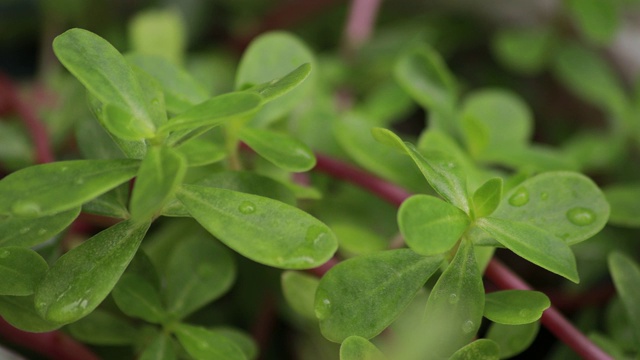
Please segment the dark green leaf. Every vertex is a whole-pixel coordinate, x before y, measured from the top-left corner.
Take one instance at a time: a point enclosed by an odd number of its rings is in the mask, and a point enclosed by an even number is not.
[[[136,329],[129,323],[122,318],[100,309],[96,309],[91,313],[78,321],[68,325],[66,328],[71,334],[75,338],[83,342],[94,345],[130,345],[135,343],[138,334]]]
[[[303,172],[311,169],[316,165],[316,160],[312,151],[303,143],[289,135],[261,129],[245,127],[241,130],[239,135],[241,140],[263,157],[282,169],[293,172]]]
[[[139,360],[173,360],[177,359],[176,351],[173,344],[172,339],[168,334],[163,333],[159,333],[144,350],[138,359]]]
[[[500,204],[502,193],[502,188],[503,182],[501,178],[492,178],[486,182],[479,188],[474,193],[472,198],[473,202],[474,216],[477,218],[484,217],[492,214]]]
[[[350,336],[343,341],[340,348],[340,360],[383,360],[387,358],[373,344],[363,337],[357,336]]]
[[[33,296],[0,296],[0,316],[7,322],[16,328],[25,331],[38,333],[43,332],[48,332],[59,328],[64,324],[46,320],[37,313],[35,309]]]
[[[407,248],[374,253],[346,260],[333,267],[324,275],[316,292],[315,303],[315,311],[320,323],[321,332],[330,341],[341,342],[350,336],[355,335],[369,339],[377,335],[393,322],[412,300],[416,293],[439,267],[442,261],[441,257],[422,257]]]
[[[125,219],[130,217],[129,211],[127,207],[129,202],[130,188],[130,183],[125,183],[97,197],[82,205],[82,212],[100,215],[114,218]]]
[[[305,63],[281,78],[271,80],[271,81],[258,85],[248,90],[257,92],[264,100],[266,102],[276,99],[292,90],[305,80],[311,72],[311,66],[309,63]]]
[[[196,360],[244,360],[248,358],[235,343],[227,337],[222,334],[199,327],[183,324],[177,324],[173,329],[179,341],[184,347],[187,352]]]
[[[617,251],[609,255],[608,261],[611,274],[617,291],[626,309],[629,319],[629,321],[633,328],[635,335],[636,341],[640,340],[640,309],[638,305],[640,302],[640,266],[629,257]]]
[[[540,319],[544,310],[546,310],[551,305],[547,296],[541,292],[521,290],[506,290],[486,294],[485,299],[485,303],[484,316],[490,320],[497,323],[512,325],[520,325],[534,322]]]
[[[116,136],[129,140],[136,140],[153,137],[155,132],[154,122],[147,108],[140,85],[135,74],[118,51],[104,39],[88,31],[80,29],[71,29],[55,38],[53,42],[53,48],[56,55],[61,62],[89,91],[118,116],[107,116],[105,124],[108,130]]]
[[[484,288],[481,275],[475,258],[474,247],[471,242],[466,240],[461,242],[460,246],[453,260],[439,278],[432,290],[426,305],[424,316],[426,326],[423,331],[425,349],[432,347],[434,358],[439,357],[446,358],[471,341],[480,327],[484,305]]]
[[[315,293],[320,280],[317,277],[309,275],[296,271],[284,271],[281,276],[281,284],[284,297],[290,307],[298,314],[309,320],[316,320],[314,306]]]
[[[499,346],[501,359],[509,358],[518,354],[528,348],[533,342],[538,332],[540,323],[538,322],[531,323],[520,325],[507,325],[495,323],[491,324],[487,333],[487,338],[496,342]]]
[[[611,212],[609,220],[610,223],[615,225],[635,228],[640,227],[640,200],[640,184],[614,184],[603,189],[607,201],[611,206]]]
[[[30,247],[41,243],[51,238],[59,233],[67,227],[79,214],[81,208],[76,208],[52,215],[36,218],[30,218],[10,217],[0,220],[0,246],[15,246]]]
[[[36,252],[27,248],[15,246],[7,246],[5,247],[0,247],[0,278],[3,279],[0,283],[0,295],[24,296],[33,294],[37,285],[48,269],[48,265],[44,259]]]
[[[614,38],[619,26],[620,18],[617,7],[619,6],[615,1],[605,0],[569,0],[565,2],[570,14],[584,35],[590,40],[597,44],[604,45],[610,43]]]
[[[252,360],[258,357],[259,350],[255,341],[250,335],[242,331],[235,328],[229,327],[217,327],[213,328],[208,329],[215,333],[223,335],[235,343],[245,355],[247,359]]]
[[[130,206],[131,218],[136,221],[145,221],[152,218],[161,210],[164,205],[174,194],[183,180],[187,167],[186,161],[179,152],[171,148],[165,147],[150,147],[138,170],[134,188],[132,194]]]
[[[500,359],[500,349],[497,343],[488,339],[478,339],[455,352],[448,360],[496,360]]]
[[[422,255],[434,255],[444,253],[452,248],[466,230],[470,223],[469,217],[463,211],[448,203],[435,197],[427,195],[414,195],[403,202],[398,212],[398,223],[402,234],[408,246],[414,251]]]
[[[337,250],[337,241],[329,228],[317,219],[297,208],[268,198],[227,190],[191,185],[184,185],[178,194],[178,198],[185,206],[191,215],[205,228],[224,243],[241,254],[257,262],[276,267],[288,269],[304,269],[316,267],[327,261]]]
[[[135,254],[150,224],[139,224],[128,221],[123,221],[99,233],[83,243],[69,251],[57,260],[43,279],[36,291],[35,298],[36,309],[41,316],[48,320],[61,323],[69,323],[77,320],[91,313],[111,291]]]
[[[543,70],[549,59],[554,43],[554,36],[549,29],[536,27],[523,29],[518,28],[502,30],[497,32],[492,41],[492,46],[493,52],[501,63],[513,70],[529,75],[533,75],[538,73]]]
[[[113,289],[112,294],[114,300],[120,310],[127,315],[136,318],[140,318],[152,323],[161,323],[167,319],[161,300],[160,295],[154,285],[139,275],[128,273],[123,275]]]
[[[108,132],[103,128],[99,122],[92,118],[88,118],[79,122],[76,127],[76,139],[80,152],[85,159],[107,159],[124,158],[125,155]]]
[[[531,262],[552,272],[562,276],[576,283],[579,283],[579,278],[574,255],[568,245],[559,238],[548,232],[529,223],[520,222],[509,220],[490,217],[478,219],[476,223],[480,228],[488,233],[503,245],[518,255]]]
[[[179,244],[173,248],[165,273],[166,283],[166,288],[163,294],[168,311],[172,319],[180,319],[221,296],[229,290],[235,280],[236,274],[235,264],[231,253],[215,240],[208,237],[195,237],[183,238]]]

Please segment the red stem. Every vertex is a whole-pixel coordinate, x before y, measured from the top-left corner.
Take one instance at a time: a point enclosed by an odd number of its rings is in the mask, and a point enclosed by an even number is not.
[[[368,190],[386,201],[398,206],[412,194],[405,190],[343,162],[321,155],[317,155],[317,164],[315,170],[328,174],[336,178],[351,182]],[[578,354],[588,360],[606,360],[613,359],[605,353],[569,322],[553,305],[543,313],[541,321],[544,326]],[[507,267],[493,257],[486,270],[485,276],[497,286],[503,289],[514,289],[531,290],[530,286]],[[312,272],[321,275],[339,260],[334,258],[331,262],[322,267],[316,269]]]
[[[371,36],[375,23],[376,18],[381,4],[381,0],[353,0],[351,6],[345,29],[345,50],[348,57],[353,55]]]

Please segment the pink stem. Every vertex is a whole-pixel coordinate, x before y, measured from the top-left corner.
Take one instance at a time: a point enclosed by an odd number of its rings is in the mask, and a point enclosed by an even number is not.
[[[345,49],[348,55],[351,55],[359,49],[371,36],[375,23],[376,18],[381,4],[381,0],[353,0],[352,2],[345,29]]]

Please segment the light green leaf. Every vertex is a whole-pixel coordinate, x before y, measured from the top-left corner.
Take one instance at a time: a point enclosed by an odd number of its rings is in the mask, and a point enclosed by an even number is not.
[[[58,213],[53,215],[35,218],[8,217],[0,220],[0,246],[15,246],[30,247],[41,243],[53,237],[62,231],[76,219],[80,211],[80,207],[73,209]]]
[[[503,245],[518,255],[535,264],[572,281],[578,284],[579,278],[574,255],[568,245],[559,238],[544,230],[529,223],[490,217],[476,220],[476,225],[492,236]]]
[[[530,323],[521,325],[508,325],[496,323],[491,324],[487,333],[486,337],[499,345],[501,359],[509,358],[520,353],[529,347],[535,339],[540,326],[539,322]]]
[[[614,184],[603,189],[607,201],[611,206],[611,212],[609,222],[614,225],[636,228],[640,226],[640,200],[640,184]]]
[[[160,133],[166,134],[172,131],[181,130],[194,130],[200,127],[215,127],[232,120],[247,117],[257,111],[262,104],[262,100],[260,96],[254,93],[246,92],[233,92],[214,97],[188,109],[184,112],[172,118],[164,125],[159,130]]]
[[[478,339],[458,350],[448,360],[496,360],[500,359],[500,349],[497,343],[488,339]]]
[[[596,44],[605,45],[612,42],[620,24],[620,17],[618,13],[618,5],[615,1],[605,0],[569,0],[564,2],[571,16],[576,23],[583,34],[590,40]]]
[[[203,102],[209,98],[207,90],[201,85],[187,72],[163,57],[143,54],[131,54],[126,56],[126,60],[130,63],[138,67],[156,79],[160,84],[164,93],[167,110],[173,113],[181,113],[187,110],[191,107]]]
[[[522,29],[518,28],[498,31],[492,40],[492,48],[493,52],[497,58],[502,64],[511,69],[527,75],[534,75],[543,70],[549,59],[554,43],[554,35],[546,28],[532,28]]]
[[[490,320],[497,323],[512,325],[520,325],[534,322],[540,319],[544,310],[550,307],[550,302],[547,296],[541,292],[521,290],[506,290],[486,294],[485,299],[485,303],[484,316]]]
[[[311,149],[303,143],[287,134],[261,129],[246,127],[240,131],[239,136],[241,140],[263,157],[277,166],[285,170],[293,172],[302,172],[312,169],[316,163],[315,157]]]
[[[561,239],[566,243],[571,245],[584,241],[599,232],[607,222],[609,215],[609,206],[603,194],[594,182],[582,174],[562,171],[539,174],[525,181],[505,194],[498,209],[493,213],[492,217],[524,222],[537,227]]]
[[[501,178],[491,178],[474,192],[472,200],[473,200],[473,204],[474,214],[476,218],[484,217],[492,214],[500,204],[502,193],[502,188],[503,182]]]
[[[320,280],[316,277],[296,271],[284,271],[281,276],[281,284],[284,297],[290,307],[298,314],[309,320],[316,320],[314,305],[315,293]]]
[[[139,360],[173,360],[177,359],[176,350],[173,345],[172,338],[167,334],[163,333],[159,333],[144,350],[138,359]]]
[[[466,185],[466,178],[460,166],[453,157],[438,151],[432,151],[422,154],[411,144],[407,142],[403,142],[398,136],[389,130],[380,128],[372,128],[372,134],[379,142],[393,147],[409,155],[432,187],[437,192],[453,205],[467,213],[470,211]]]
[[[640,309],[638,305],[640,302],[640,266],[629,257],[617,251],[609,255],[608,259],[609,267],[616,289],[623,303],[629,318],[629,322],[633,328],[635,335],[636,341],[640,340]]]
[[[453,260],[440,277],[433,288],[427,302],[424,315],[425,326],[424,331],[424,349],[432,348],[434,357],[449,357],[460,348],[468,343],[473,339],[481,324],[484,305],[484,287],[482,281],[482,277],[475,259],[474,247],[470,241],[462,241]]]
[[[0,296],[0,316],[7,322],[16,328],[25,331],[37,333],[48,332],[59,328],[65,324],[44,320],[36,311],[34,305],[34,296],[29,296]]]
[[[145,101],[152,120],[155,126],[159,127],[167,122],[167,112],[163,90],[159,82],[154,77],[137,67],[133,67],[133,70],[139,82],[143,95]]]
[[[73,337],[85,343],[96,345],[130,345],[135,343],[138,333],[134,326],[122,318],[100,309],[96,309],[90,314],[76,322],[69,324],[66,328]]]
[[[293,80],[300,80],[305,71],[304,67],[300,68],[303,64],[310,64],[314,68],[315,60],[311,51],[304,42],[293,35],[285,32],[269,32],[255,38],[244,52],[236,73],[235,88],[239,90],[255,85],[267,83],[277,79],[282,78],[296,69],[302,72],[295,76]],[[288,113],[310,94],[315,86],[315,77],[312,73],[306,80],[287,93],[268,103],[264,106],[252,121],[254,125],[264,126]],[[283,87],[272,94],[267,93],[267,99],[271,98],[290,85],[286,82],[280,85]]]
[[[166,313],[164,310],[158,290],[154,287],[155,286],[139,275],[130,273],[126,273],[120,279],[113,289],[112,294],[114,300],[120,310],[127,315],[131,317],[140,318],[152,323],[161,323],[166,320]]]
[[[336,223],[331,223],[330,226],[334,233],[337,237],[339,242],[339,252],[343,257],[348,258],[388,249],[389,241],[385,237],[374,229],[366,225],[348,222],[346,220]]]
[[[165,147],[150,147],[138,170],[134,188],[132,193],[130,205],[131,217],[133,221],[145,221],[152,218],[161,210],[164,205],[174,194],[183,180],[187,167],[186,161],[179,152],[171,148]]]
[[[178,198],[185,206],[189,212],[202,226],[228,246],[248,258],[266,265],[287,269],[304,269],[316,267],[327,261],[337,250],[337,241],[329,228],[317,219],[297,208],[268,198],[228,190],[192,185],[184,185],[178,193]]]
[[[227,337],[219,333],[208,330],[204,328],[183,324],[177,324],[172,328],[179,341],[184,347],[187,352],[196,360],[244,360],[248,358],[235,343]]]
[[[221,146],[211,141],[199,138],[195,138],[181,144],[176,150],[181,153],[186,160],[189,167],[202,166],[218,162],[224,159],[227,155],[226,151],[223,146]]]
[[[236,271],[234,260],[231,253],[215,240],[208,237],[196,236],[181,239],[180,243],[173,248],[165,272],[166,287],[163,293],[167,309],[172,319],[181,319],[210,302],[218,298],[228,291],[235,281]]]
[[[377,335],[390,325],[409,304],[417,292],[442,263],[442,257],[422,257],[408,249],[400,249],[379,252],[346,260],[331,268],[322,278],[315,297],[315,310],[323,336],[332,342],[341,342],[350,336],[355,335],[369,339]]]
[[[358,336],[350,336],[343,341],[340,348],[340,360],[384,360],[386,358],[379,349],[365,338]]]
[[[554,171],[563,170],[574,171],[578,170],[578,165],[575,160],[557,149],[546,145],[533,144],[528,146],[513,147],[494,152],[490,155],[487,154],[483,155],[486,161],[502,165],[518,171],[537,172]]]
[[[73,322],[91,313],[106,297],[115,285],[136,252],[150,224],[137,224],[130,221],[123,221],[99,233],[60,257],[54,264],[41,282],[35,293],[35,302],[38,313],[44,318],[51,321],[62,323],[68,323]]]
[[[402,234],[407,244],[411,249],[419,254],[429,256],[444,253],[452,248],[466,230],[470,223],[470,219],[463,211],[448,203],[435,197],[427,195],[414,195],[403,202],[398,211],[398,223]]]
[[[135,175],[139,162],[135,160],[122,159],[120,160],[78,160],[66,161],[37,165],[22,169],[11,174],[0,180],[0,196],[3,200],[0,204],[0,214],[11,214],[21,217],[38,217],[51,215],[76,208],[86,202],[130,179]]]
[[[0,295],[24,296],[33,294],[37,285],[48,269],[48,263],[36,252],[27,248],[15,246],[8,246],[4,247],[0,247],[0,278],[3,279],[0,283]]]
[[[130,21],[128,34],[129,34],[131,45],[135,51],[145,54],[160,56],[176,64],[181,63],[186,45],[186,28],[180,12],[176,8],[160,10],[158,9],[144,11],[139,13]]]
[[[127,140],[136,140],[153,137],[155,132],[155,126],[147,107],[140,85],[134,72],[128,65],[120,53],[104,39],[88,31],[76,28],[69,30],[55,38],[53,42],[53,48],[56,55],[61,62],[97,99],[119,116],[107,116],[105,125],[110,132],[117,136]]]
[[[275,79],[270,81],[253,87],[247,90],[257,92],[264,100],[266,102],[274,100],[289,92],[295,88],[307,78],[311,72],[311,66],[309,63],[305,63],[281,78]]]

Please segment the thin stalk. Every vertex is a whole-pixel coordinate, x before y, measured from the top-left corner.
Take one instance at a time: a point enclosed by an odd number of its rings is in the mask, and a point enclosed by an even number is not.
[[[382,0],[352,0],[347,21],[345,26],[344,37],[344,51],[347,58],[353,57],[357,52],[370,38],[374,28],[376,19]]]

